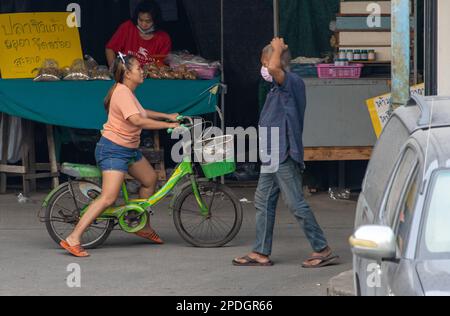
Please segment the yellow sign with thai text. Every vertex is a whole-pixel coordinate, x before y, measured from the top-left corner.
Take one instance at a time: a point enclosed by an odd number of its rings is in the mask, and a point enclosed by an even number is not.
[[[72,17],[70,12],[60,12],[56,13],[32,13],[0,14],[0,68],[2,79],[27,78],[33,78],[36,74],[32,71],[41,66],[44,60],[49,59],[53,59],[57,61],[60,67],[70,66],[74,60],[83,57],[78,28],[70,20]]]
[[[376,136],[379,138],[381,134],[384,127],[389,120],[393,112],[391,104],[391,94],[387,94],[367,100],[366,102]],[[411,87],[410,91],[411,95],[424,95],[425,86],[424,84],[420,84]]]

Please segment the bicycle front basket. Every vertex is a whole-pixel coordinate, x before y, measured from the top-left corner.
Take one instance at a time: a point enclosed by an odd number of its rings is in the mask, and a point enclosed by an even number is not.
[[[217,137],[205,139],[196,142],[194,150],[197,159],[200,163],[205,176],[210,179],[223,176],[232,173],[236,171],[236,165],[234,157],[234,137],[231,135],[226,135]]]

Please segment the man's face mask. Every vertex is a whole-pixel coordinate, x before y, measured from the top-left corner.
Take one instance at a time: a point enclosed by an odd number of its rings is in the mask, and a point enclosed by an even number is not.
[[[264,80],[271,83],[273,82],[273,78],[270,74],[267,67],[263,66],[261,69],[261,74]]]

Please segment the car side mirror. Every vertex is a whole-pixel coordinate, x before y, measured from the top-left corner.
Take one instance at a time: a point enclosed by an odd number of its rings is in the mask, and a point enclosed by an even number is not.
[[[354,254],[363,258],[375,260],[379,262],[386,260],[395,260],[396,254],[396,238],[394,232],[390,227],[369,225],[370,226],[363,226],[356,230],[353,236],[351,236],[349,241]]]

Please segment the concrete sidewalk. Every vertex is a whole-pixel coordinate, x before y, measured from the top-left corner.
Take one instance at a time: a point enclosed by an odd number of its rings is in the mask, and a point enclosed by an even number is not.
[[[355,202],[349,201],[332,201],[325,193],[308,198],[334,250],[341,258],[341,264],[320,269],[301,269],[300,264],[311,252],[310,247],[294,218],[281,201],[279,206],[275,231],[273,260],[276,266],[265,268],[233,267],[230,262],[234,257],[247,254],[254,240],[255,222],[255,210],[252,204],[244,204],[244,221],[242,229],[237,238],[226,247],[217,249],[196,249],[183,242],[176,230],[167,208],[168,202],[164,202],[155,209],[156,215],[152,217],[154,227],[166,242],[163,246],[152,245],[143,240],[119,231],[115,232],[101,249],[91,250],[91,258],[77,259],[60,250],[47,234],[44,224],[39,223],[36,216],[44,196],[40,194],[32,196],[34,203],[19,204],[15,195],[0,195],[0,295],[132,295],[231,296],[326,295],[328,283],[331,278],[351,268],[351,254],[347,241],[353,227]],[[66,281],[68,275],[67,268],[70,263],[78,263],[81,268],[81,288],[68,288]],[[236,190],[237,196],[253,201],[254,189],[248,188]]]

